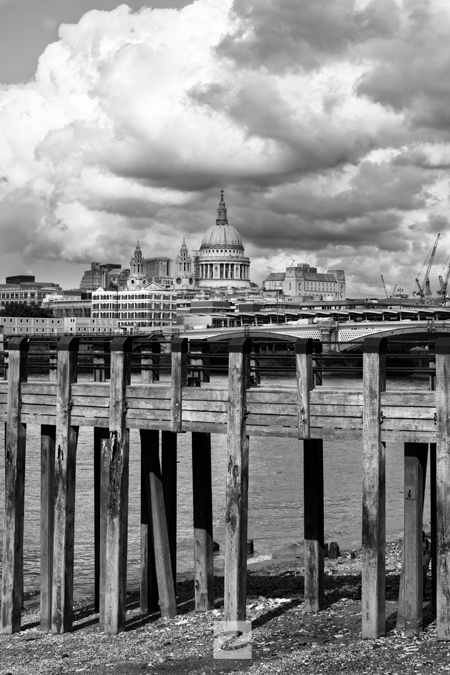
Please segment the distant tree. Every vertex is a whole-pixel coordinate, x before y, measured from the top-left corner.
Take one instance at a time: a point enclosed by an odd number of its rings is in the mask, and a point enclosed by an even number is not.
[[[4,309],[0,310],[0,316],[13,317],[24,317],[47,318],[52,318],[54,315],[52,310],[48,310],[36,305],[29,305],[19,302],[6,302]]]

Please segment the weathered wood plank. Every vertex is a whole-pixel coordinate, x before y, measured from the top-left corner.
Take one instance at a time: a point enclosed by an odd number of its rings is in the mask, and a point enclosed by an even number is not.
[[[161,343],[157,340],[151,340],[150,342],[141,346],[141,380],[143,384],[148,384],[159,381],[159,371],[161,347]]]
[[[155,557],[150,484],[150,473],[154,470],[152,458],[155,454],[159,459],[159,431],[140,429],[141,445],[141,500],[140,504],[141,524],[141,572],[140,595],[140,610],[145,613],[158,609],[158,602],[159,598],[157,581]]]
[[[436,409],[432,407],[423,407],[413,406],[409,407],[391,406],[380,407],[385,420],[398,419],[426,419],[435,422],[435,415]]]
[[[324,496],[323,473],[323,440],[307,439],[304,442],[304,533],[305,559],[304,570],[304,607],[306,612],[317,612],[323,608],[324,600]]]
[[[450,414],[450,340],[446,338],[436,340],[436,398],[437,420],[436,443],[436,502],[437,576],[436,600],[437,622],[437,636],[439,640],[450,640]]]
[[[284,427],[280,426],[264,426],[248,424],[246,425],[248,436],[262,436],[281,437],[298,438],[298,429],[297,425]]]
[[[311,415],[311,426],[318,427],[326,427],[348,429],[363,429],[363,420],[358,417],[332,417],[330,416],[322,417],[315,415]]]
[[[108,417],[88,417],[84,416],[72,415],[72,422],[74,426],[100,427],[104,428],[108,428],[109,424],[109,420]],[[45,423],[50,424],[52,418],[48,418],[48,419]]]
[[[213,522],[212,499],[211,458],[211,436],[207,433],[192,433],[192,461],[193,495],[194,543],[194,570],[195,610],[200,611],[206,611],[214,608],[214,577],[213,554]]]
[[[247,424],[250,425],[273,426],[285,426],[294,427],[298,428],[298,416],[280,415],[257,415],[249,413],[247,417]]]
[[[210,413],[201,411],[191,411],[183,410],[183,416],[182,414],[183,423],[184,425],[184,421],[197,422],[205,421],[206,422],[216,422],[220,424],[226,424],[228,418],[227,413],[223,413],[215,412]]]
[[[55,505],[53,559],[52,616],[52,633],[62,634],[72,629],[73,599],[74,530],[75,501],[76,454],[78,435],[78,427],[73,426],[71,418],[71,388],[77,377],[77,359],[79,342],[77,337],[62,337],[57,344],[57,355],[58,353],[56,387],[57,395],[56,420],[55,496]]]
[[[209,401],[228,402],[228,390],[222,389],[213,389],[203,385],[201,388],[189,387],[183,389],[183,406],[190,401]]]
[[[364,409],[363,432],[363,502],[362,527],[362,638],[376,638],[384,634],[385,630],[385,454],[385,445],[381,442],[380,429],[380,394],[384,384],[383,364],[386,345],[386,339],[367,338],[363,346],[363,401]]]
[[[403,566],[400,584],[400,588],[399,607],[398,615],[401,615],[403,610],[403,628],[408,634],[417,635],[423,630],[423,583],[422,550],[424,480],[426,469],[428,446],[424,444],[405,443],[404,476],[404,537]]]
[[[171,388],[165,383],[155,383],[151,384],[130,384],[127,388],[127,397],[130,399],[137,399],[141,398],[146,400],[153,399],[171,400]]]
[[[216,434],[227,434],[227,425],[223,424],[219,424],[190,422],[183,421],[183,430],[186,432],[200,432]]]
[[[385,430],[411,430],[435,433],[436,429],[436,424],[434,419],[391,419],[384,416],[382,424],[382,429]]]
[[[298,398],[295,390],[279,392],[276,389],[269,392],[261,392],[260,390],[250,389],[247,395],[247,405],[252,406],[255,404],[265,404],[263,403],[279,405],[292,405],[297,406]]]
[[[288,415],[297,417],[298,413],[298,409],[297,405],[283,404],[268,403],[262,404],[250,404],[247,401],[247,409],[250,414],[261,415],[281,415],[283,416]]]
[[[358,417],[362,423],[362,406],[348,405],[322,405],[312,404],[310,407],[310,412],[311,416],[315,416],[324,417],[328,416],[333,417]]]
[[[310,392],[310,405],[328,405],[363,406],[363,392],[358,392],[342,390],[328,390],[321,387],[320,389],[315,389]]]
[[[128,398],[129,409],[138,410],[150,410],[148,411],[156,410],[160,410],[171,411],[171,401],[169,398],[165,399],[144,399]]]
[[[99,408],[109,408],[110,400],[109,402],[109,397],[103,396],[72,396],[73,407],[90,408],[88,407]]]
[[[297,383],[298,405],[297,413],[298,417],[298,438],[308,438],[310,434],[310,392],[314,387],[312,356],[312,339],[306,340],[298,339],[296,343],[296,363]]]
[[[74,383],[72,389],[72,396],[76,397],[79,396],[93,396],[104,397],[109,398],[110,394],[110,383],[102,383],[84,382],[82,383]]]
[[[22,405],[32,405],[36,404],[42,406],[56,406],[56,391],[54,395],[26,395],[22,394]]]
[[[207,400],[201,401],[197,400],[193,401],[186,401],[183,397],[183,411],[198,411],[217,412],[221,412],[228,413],[228,401],[213,401]]]
[[[418,391],[414,392],[410,391],[389,391],[381,393],[381,407],[390,406],[408,406],[429,407],[434,408],[436,405],[436,396],[434,392],[428,391]]]
[[[225,527],[225,570],[224,621],[244,621],[246,617],[247,548],[248,498],[248,479],[249,439],[247,434],[245,417],[246,401],[246,393],[249,383],[249,365],[251,346],[251,339],[233,338],[229,344],[229,407],[227,437],[228,463],[226,494]]]
[[[56,429],[55,425],[41,425],[41,478],[40,501],[41,516],[40,522],[40,628],[45,631],[50,631],[52,623],[52,595],[53,561],[54,513],[55,492],[54,485],[55,462]]]
[[[23,384],[22,392],[22,396],[30,396],[34,395],[45,396],[56,396],[56,382],[51,383],[43,381],[35,381],[31,380]],[[7,383],[1,383],[2,386]]]
[[[127,556],[128,505],[129,461],[129,433],[126,423],[126,387],[130,380],[132,339],[128,338],[113,338],[111,345],[110,399],[109,436],[109,471],[108,500],[106,518],[106,558],[104,616],[100,619],[105,633],[116,634],[125,627],[126,611],[126,578]]]
[[[109,417],[109,408],[105,407],[96,407],[92,406],[88,407],[77,406],[73,406],[72,412],[73,416],[82,416],[88,418],[98,417],[108,419]]]
[[[165,510],[164,493],[161,473],[159,463],[159,457],[156,453],[152,453],[152,465],[150,469],[150,489],[152,513],[152,521],[154,542],[155,562],[157,580],[158,586],[160,610],[163,617],[170,618],[175,617],[177,612],[174,581],[172,570],[169,537]]]
[[[106,558],[107,553],[106,549],[107,539],[107,516],[109,489],[110,442],[109,441],[109,428],[99,428],[100,442],[99,474],[100,484],[99,527],[99,580],[98,591],[99,627],[101,631],[104,631],[105,608],[106,592],[106,575],[107,571]]]
[[[56,416],[56,405],[30,405],[24,404],[22,407],[22,416],[35,416],[39,417],[42,415],[51,415]],[[56,404],[56,398],[55,401]]]
[[[8,344],[9,355],[8,366],[8,408],[5,435],[5,501],[3,539],[1,626],[1,633],[8,634],[19,631],[21,626],[21,612],[23,596],[23,543],[26,429],[22,422],[20,405],[22,384],[27,378],[28,338],[11,338]]]

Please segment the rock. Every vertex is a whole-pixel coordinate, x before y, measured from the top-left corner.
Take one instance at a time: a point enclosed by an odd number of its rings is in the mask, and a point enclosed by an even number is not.
[[[339,546],[337,542],[331,542],[329,546],[328,556],[330,559],[334,559],[340,557],[340,551]]]

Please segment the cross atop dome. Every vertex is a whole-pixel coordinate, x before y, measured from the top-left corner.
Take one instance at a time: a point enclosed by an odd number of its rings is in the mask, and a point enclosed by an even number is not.
[[[220,191],[221,197],[218,208],[217,213],[218,213],[218,217],[216,220],[216,224],[219,225],[226,225],[228,224],[227,213],[226,205],[224,199],[224,191],[222,188]]]

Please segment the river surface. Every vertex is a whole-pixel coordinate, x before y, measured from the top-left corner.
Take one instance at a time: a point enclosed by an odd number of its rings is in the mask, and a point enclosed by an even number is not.
[[[254,540],[255,556],[294,555],[303,537],[303,477],[302,442],[293,439],[254,437],[250,439],[249,498],[249,518],[248,537]],[[361,544],[362,448],[359,442],[325,442],[324,450],[325,541],[337,541],[341,548],[358,548]],[[77,456],[76,493],[74,596],[79,598],[92,594],[94,587],[93,429],[80,428]],[[40,474],[40,426],[27,425],[24,551],[24,590],[29,593],[39,589]],[[192,574],[193,527],[191,469],[191,434],[178,434],[178,457],[177,572],[180,577]],[[128,584],[133,587],[139,583],[140,528],[140,469],[139,432],[132,429],[130,441],[130,485],[129,508]],[[391,443],[387,444],[386,492],[387,496],[386,520],[387,538],[392,539],[403,535],[403,443]],[[226,462],[226,435],[212,435],[214,538],[220,545],[220,554],[214,558],[218,570],[223,565]],[[428,389],[426,379],[388,379],[388,390]],[[327,377],[323,388],[361,389],[361,383],[358,378]],[[0,535],[2,539],[4,500],[4,468],[0,472]],[[293,379],[265,377],[262,384],[280,385],[295,384]],[[429,482],[427,477],[424,527],[429,530]],[[4,432],[2,427],[0,435],[0,447],[4,453]]]

